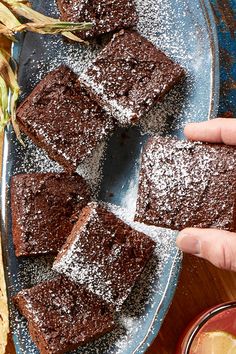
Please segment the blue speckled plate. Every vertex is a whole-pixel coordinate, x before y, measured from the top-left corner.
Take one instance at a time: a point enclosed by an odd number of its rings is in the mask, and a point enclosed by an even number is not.
[[[218,46],[214,20],[208,0],[136,0],[140,21],[138,30],[164,50],[174,59],[186,68],[187,78],[166,96],[165,100],[152,110],[142,122],[140,127],[132,128],[117,128],[106,149],[97,152],[92,159],[79,168],[79,172],[89,179],[95,189],[98,181],[97,175],[101,174],[99,198],[122,208],[117,211],[129,222],[133,217],[137,192],[140,153],[148,135],[154,133],[183,136],[183,126],[188,122],[209,119],[217,115],[219,90]],[[181,255],[175,247],[175,232],[145,226],[135,223],[136,227],[150,234],[157,242],[156,255],[149,265],[119,317],[120,328],[114,333],[76,352],[80,353],[119,354],[144,353],[158,333],[175,291],[181,264]],[[12,242],[9,185],[10,179],[13,174],[25,172],[61,170],[57,164],[49,160],[45,154],[26,139],[26,149],[19,146],[10,128],[5,131],[2,180],[2,230],[4,257],[9,298],[22,288],[30,286],[50,276],[51,259],[43,258],[30,260],[24,259],[19,260],[15,258]],[[22,90],[22,99],[26,96],[45,73],[63,63],[68,65],[79,74],[91,59],[95,57],[103,45],[103,42],[92,48],[84,48],[66,43],[59,37],[43,36],[28,34],[13,47],[13,56],[19,64],[19,78]],[[10,300],[11,320],[14,340],[17,354],[38,353],[28,334],[25,322],[17,314]],[[33,1],[34,8],[46,13],[57,14],[53,1],[43,1]],[[97,163],[102,154],[105,154],[105,161],[102,167]]]

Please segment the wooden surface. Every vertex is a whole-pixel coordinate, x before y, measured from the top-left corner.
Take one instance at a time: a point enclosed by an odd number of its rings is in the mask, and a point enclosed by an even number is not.
[[[205,261],[189,256],[185,256],[180,279],[174,299],[160,332],[157,338],[146,354],[174,354],[176,343],[180,334],[192,319],[201,312],[211,306],[227,301],[236,299],[236,273],[231,273],[217,269]],[[235,2],[235,0],[212,0],[213,9],[216,15],[216,19],[220,32],[219,40],[222,42],[221,55],[221,65],[223,69],[221,73],[221,78],[223,82],[221,96],[221,113],[225,111],[225,116],[231,116],[235,115],[235,104],[234,95],[235,81],[231,79],[234,72],[235,74],[234,66],[236,54],[232,56],[235,44],[236,23],[230,10]],[[6,303],[4,283],[1,274],[1,253],[0,256],[0,354],[4,353],[1,350],[1,342],[5,338],[1,329],[1,323],[7,326],[6,314],[2,310],[6,309]],[[10,336],[8,346],[5,354],[13,354],[14,351]],[[231,43],[229,33],[234,40],[230,48],[225,48],[225,43]],[[228,76],[231,80],[226,81],[224,74],[228,72]],[[227,64],[227,70],[224,70],[224,64]],[[0,156],[2,155],[0,145]],[[231,54],[231,61],[230,58],[229,51]]]
[[[236,273],[224,271],[216,268],[207,262],[189,255],[185,255],[180,279],[174,299],[160,332],[152,347],[146,352],[149,354],[170,354],[175,353],[175,348],[178,338],[191,320],[205,309],[223,302],[236,299]]]

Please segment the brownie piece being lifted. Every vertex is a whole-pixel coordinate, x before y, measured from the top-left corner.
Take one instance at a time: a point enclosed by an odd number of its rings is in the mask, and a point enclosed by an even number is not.
[[[75,171],[79,163],[92,153],[92,152],[107,135],[109,131],[113,128],[113,122],[95,102],[89,97],[87,93],[81,86],[77,76],[68,68],[64,66],[60,67],[48,74],[36,87],[33,91],[18,108],[17,113],[17,120],[21,128],[37,145],[46,150],[49,156],[63,166],[66,170]]]
[[[95,295],[90,293],[85,289],[76,285],[65,277],[59,276],[55,278],[37,285],[30,289],[23,290],[12,299],[22,315],[27,318],[29,331],[33,341],[37,346],[41,354],[61,354],[73,350],[98,338],[114,328],[113,309]]]
[[[133,1],[133,0],[60,0],[56,0],[61,14],[61,18],[63,21],[78,22],[91,22],[93,26],[91,30],[80,32],[77,34],[84,39],[89,39],[110,32],[124,28],[132,27],[136,25],[138,19]]]
[[[153,137],[149,139],[143,153],[136,214],[135,220],[148,224],[179,230],[188,227],[199,227],[203,228],[214,227],[236,232],[236,147],[217,144],[209,144],[198,142],[180,141],[174,138]]]
[[[11,187],[12,230],[16,256],[26,256],[50,253],[57,253],[65,242],[73,227],[72,218],[74,214],[78,214],[87,204],[91,199],[89,187],[81,176],[77,175],[47,173],[45,174],[29,174],[17,175],[12,178]]]
[[[134,31],[122,31],[114,35],[111,41],[85,71],[81,76],[81,80],[93,96],[107,112],[111,113],[121,124],[136,123],[156,102],[161,100],[166,93],[184,76],[184,71],[179,65],[175,63],[149,41]]]
[[[144,234],[133,229],[102,206],[96,203],[90,203],[83,210],[68,239],[59,253],[53,266],[54,270],[69,277],[78,284],[84,285],[87,289],[101,297],[107,302],[112,304],[118,308],[121,306],[128,296],[154,250],[155,242]]]

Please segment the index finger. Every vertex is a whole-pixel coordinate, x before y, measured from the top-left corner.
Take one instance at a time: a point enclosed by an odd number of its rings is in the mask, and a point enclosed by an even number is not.
[[[184,131],[185,135],[189,140],[196,141],[200,141],[214,143],[222,143],[230,145],[236,145],[236,119],[220,118],[207,121],[198,123],[191,123],[186,126]]]

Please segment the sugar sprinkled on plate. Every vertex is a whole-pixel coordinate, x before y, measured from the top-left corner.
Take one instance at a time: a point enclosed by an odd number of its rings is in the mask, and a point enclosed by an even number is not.
[[[157,244],[153,258],[150,260],[128,299],[117,317],[118,327],[114,332],[105,336],[101,339],[78,350],[74,353],[92,354],[95,353],[103,354],[108,353],[114,354],[122,353],[128,342],[133,336],[137,335],[145,320],[149,316],[144,312],[147,305],[155,308],[155,294],[163,291],[158,281],[163,271],[169,253],[174,251],[175,247],[174,245],[176,232],[170,230],[158,228],[135,222],[133,222],[133,215],[125,209],[109,204],[106,206],[115,214],[134,228],[149,235]],[[51,269],[53,259],[50,257],[32,260],[28,259],[24,260],[20,267],[16,281],[21,284],[21,288],[29,287],[45,280],[52,278],[55,274]],[[19,317],[14,310],[14,333],[18,333],[23,331],[25,339],[30,347],[31,342],[27,335],[27,327],[25,321]],[[36,353],[34,350],[32,353]]]
[[[143,326],[149,315],[143,311],[148,304],[155,309],[155,294],[163,295],[165,290],[159,280],[162,276],[166,265],[172,256],[177,254],[175,246],[175,232],[135,223],[135,227],[139,230],[150,235],[157,243],[155,256],[148,265],[145,271],[119,316],[120,326],[117,330],[92,344],[76,351],[82,354],[122,354],[133,337],[139,335]],[[135,0],[139,17],[138,31],[145,36],[188,70],[193,60],[196,67],[201,64],[188,53],[183,30],[185,25],[182,17],[187,15],[187,1],[177,0],[174,8],[171,0]],[[42,37],[31,33],[25,37],[32,47],[32,51],[25,62],[20,64],[20,74],[24,79],[24,90],[22,98],[26,96],[43,77],[48,72],[54,69],[62,63],[66,64],[79,75],[97,55],[103,47],[103,43],[87,48],[67,43],[59,36],[55,37],[48,36]],[[196,89],[194,77],[188,75],[184,85],[172,90],[166,97],[163,102],[157,105],[141,122],[142,131],[152,133],[181,128],[185,122],[192,119],[191,115],[194,110],[196,117],[201,114],[191,106],[191,101],[186,94],[191,97]],[[26,150],[17,147],[22,158],[15,167],[14,173],[61,171],[60,166],[50,160],[42,150],[35,146],[28,140]],[[15,279],[17,284],[16,288],[30,286],[53,275],[50,270],[51,262],[32,261],[34,262],[24,261]],[[98,185],[101,176],[99,160],[105,148],[104,145],[98,153],[98,157],[91,158],[91,163],[85,161],[85,166],[80,166],[78,170],[93,185]],[[14,312],[14,333],[23,333],[23,340],[26,344],[27,353],[32,354],[38,353],[29,337],[26,322]],[[130,198],[134,200],[130,210],[113,207],[112,211],[129,223],[133,225],[132,221],[135,198]],[[45,4],[52,14],[59,17],[53,2]],[[173,28],[173,17],[179,18],[179,28]],[[190,41],[196,30],[189,28],[188,36]],[[130,191],[136,192],[136,186],[131,184]],[[127,200],[128,209],[131,203]],[[199,29],[199,38],[201,35],[201,29]],[[185,110],[185,117],[181,116]],[[204,66],[202,70],[204,75]]]

